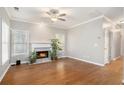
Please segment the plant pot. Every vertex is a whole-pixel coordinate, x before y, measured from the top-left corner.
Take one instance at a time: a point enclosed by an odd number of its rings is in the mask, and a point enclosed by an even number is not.
[[[57,60],[59,58],[55,57],[51,57],[51,60]]]
[[[32,64],[36,62],[36,59],[31,59],[33,60],[30,60],[31,65]]]

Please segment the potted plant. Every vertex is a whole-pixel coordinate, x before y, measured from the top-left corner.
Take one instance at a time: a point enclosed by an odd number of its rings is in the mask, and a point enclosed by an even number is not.
[[[51,44],[52,50],[50,51],[51,59],[52,60],[56,60],[58,57],[58,52],[62,50],[61,46],[60,48],[61,41],[60,43],[59,39],[51,39]]]
[[[36,59],[37,59],[36,52],[34,50],[31,54],[30,58],[29,56],[30,63],[35,63]]]

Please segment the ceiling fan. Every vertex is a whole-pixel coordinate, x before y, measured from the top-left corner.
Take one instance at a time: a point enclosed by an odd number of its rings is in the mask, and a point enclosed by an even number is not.
[[[62,21],[66,21],[66,19],[62,18],[67,15],[64,13],[59,13],[59,10],[55,9],[51,9],[47,12],[45,13],[50,16],[51,21],[55,22],[55,21],[59,20]]]

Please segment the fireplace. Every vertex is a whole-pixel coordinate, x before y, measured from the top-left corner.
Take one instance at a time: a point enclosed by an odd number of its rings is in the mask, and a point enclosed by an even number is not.
[[[48,51],[37,51],[36,53],[37,59],[44,58],[48,58]]]
[[[49,43],[35,43],[31,44],[31,46],[32,50],[36,52],[36,59],[37,57],[35,64],[39,63],[50,62],[51,59],[50,56],[49,52],[51,51],[51,44]]]

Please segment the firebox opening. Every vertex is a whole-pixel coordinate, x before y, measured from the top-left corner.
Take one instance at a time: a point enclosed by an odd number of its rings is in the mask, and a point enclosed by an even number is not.
[[[37,59],[44,58],[48,58],[48,51],[38,51],[37,53],[36,51]]]

